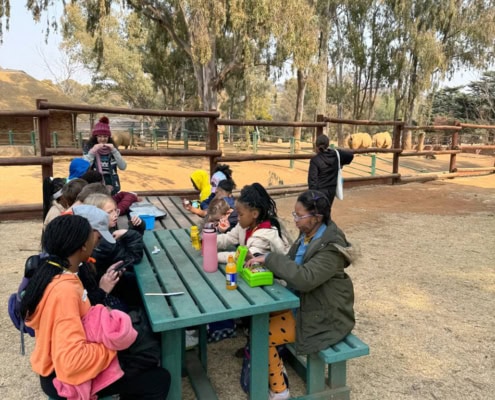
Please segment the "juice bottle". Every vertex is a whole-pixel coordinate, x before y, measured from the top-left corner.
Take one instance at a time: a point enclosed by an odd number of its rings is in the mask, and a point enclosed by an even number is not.
[[[200,243],[198,227],[196,226],[192,226],[190,230],[190,234],[192,246],[195,250],[199,250],[201,249],[201,245]]]
[[[237,268],[232,255],[229,255],[228,260],[225,271],[226,273],[226,288],[229,290],[235,290],[237,287]]]

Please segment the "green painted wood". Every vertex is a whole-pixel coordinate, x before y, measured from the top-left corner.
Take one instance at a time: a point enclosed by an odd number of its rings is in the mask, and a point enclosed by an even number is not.
[[[250,345],[251,353],[250,384],[249,388],[251,399],[266,399],[268,392],[268,348],[269,314],[253,315],[250,324]]]
[[[175,220],[173,216],[176,211],[173,209],[168,209],[164,204],[162,200],[167,197],[146,196],[146,200],[158,207],[165,210],[168,213],[165,217],[155,220],[155,226],[154,230],[171,229],[176,229],[181,227]]]
[[[207,365],[208,361],[207,354],[207,326],[205,325],[201,325],[199,329],[199,357],[201,364],[206,371],[207,369]]]
[[[307,355],[306,383],[306,391],[308,394],[322,392],[325,388],[325,362],[319,357],[317,353]]]
[[[249,398],[253,400],[267,397],[268,385],[268,321],[270,312],[299,307],[299,298],[280,285],[262,288],[251,288],[244,282],[239,282],[238,290],[230,291],[225,288],[225,278],[223,265],[214,273],[205,273],[202,268],[202,258],[200,252],[192,249],[188,229],[175,229],[171,230],[146,231],[143,237],[145,250],[143,259],[135,268],[138,283],[141,293],[158,292],[157,293],[183,291],[183,295],[168,297],[142,295],[153,331],[161,332],[162,344],[162,365],[169,370],[172,376],[171,399],[181,399],[181,370],[184,350],[183,335],[184,328],[200,325],[200,339],[204,336],[205,340],[200,340],[199,353],[199,362],[206,371],[207,366],[206,323],[251,315],[253,322],[251,341],[256,368],[252,368],[252,382],[263,383],[254,388]],[[202,382],[198,387],[204,385],[203,377],[198,379]],[[157,247],[160,251],[154,252]]]
[[[345,337],[342,341],[324,350],[319,352],[320,357],[328,364],[346,360],[357,357],[367,355],[369,354],[369,349],[368,345],[363,342],[356,336],[351,333]]]
[[[183,344],[183,330],[179,329],[161,332],[162,363],[162,366],[169,371],[171,378],[171,384],[167,400],[181,400],[182,394],[182,366]]]
[[[320,399],[328,399],[349,400],[350,396],[350,390],[346,385],[346,360],[369,354],[369,347],[356,336],[352,334],[350,334],[340,342],[330,347],[315,354],[311,354],[306,357],[296,354],[294,344],[285,345],[289,351],[289,361],[297,373],[307,384],[307,395],[296,398],[299,399],[313,400]],[[327,363],[328,365],[328,376],[325,383],[325,369]]]
[[[207,375],[205,370],[202,365],[200,361],[194,353],[195,352],[187,352],[186,357],[186,366],[188,373],[189,379],[192,387],[196,395],[196,399],[204,399],[213,400],[218,399],[212,384]]]
[[[317,393],[309,394],[297,397],[291,397],[291,400],[350,400],[350,390],[347,386],[342,388],[340,388]]]
[[[328,386],[333,389],[333,388],[337,388],[341,387],[346,386],[346,361],[342,361],[334,363],[328,365]]]
[[[201,223],[202,219],[203,218],[195,214],[193,214],[188,211],[184,209],[183,205],[182,200],[180,197],[176,196],[172,196],[167,198],[172,203],[173,203],[176,208],[176,210],[182,214],[188,222],[188,225],[181,225],[181,227],[186,228],[187,228],[193,225],[197,225],[197,226]]]

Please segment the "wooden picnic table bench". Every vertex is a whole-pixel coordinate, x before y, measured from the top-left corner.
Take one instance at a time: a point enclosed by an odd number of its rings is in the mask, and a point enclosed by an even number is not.
[[[347,369],[346,361],[353,358],[363,356],[369,354],[369,347],[356,336],[351,333],[346,336],[343,340],[317,353],[311,354],[306,356],[296,355],[295,348],[293,344],[286,345],[289,351],[289,362],[298,374],[306,383],[306,395],[297,397],[298,400],[308,400],[325,399],[346,400],[350,400],[350,390],[346,383]],[[326,367],[328,365],[327,377],[325,380]]]
[[[171,373],[171,387],[168,399],[181,399],[181,369],[185,366],[197,398],[202,399],[216,399],[217,395],[208,377],[207,360],[206,324],[218,321],[243,317],[251,317],[250,343],[251,353],[250,399],[256,400],[268,398],[268,333],[269,313],[299,307],[299,298],[284,287],[276,283],[271,286],[251,288],[240,278],[237,290],[227,290],[225,286],[225,265],[220,265],[219,270],[213,273],[205,273],[202,268],[202,257],[200,252],[192,248],[188,229],[161,229],[144,232],[145,254],[142,260],[135,268],[138,283],[153,331],[160,333],[162,344],[162,365]],[[184,328],[200,326],[200,335],[199,352],[188,351],[186,357],[184,347]],[[147,293],[170,293],[183,291],[183,294],[169,297],[161,295],[147,295]]]

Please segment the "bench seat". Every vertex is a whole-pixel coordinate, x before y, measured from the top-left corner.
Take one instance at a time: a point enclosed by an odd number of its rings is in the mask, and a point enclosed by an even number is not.
[[[346,361],[350,359],[370,354],[369,353],[369,347],[356,336],[350,333],[341,341],[320,352],[312,354],[306,356],[296,355],[294,344],[286,345],[289,351],[289,362],[306,383],[306,396],[296,397],[300,400],[333,399],[338,400],[350,400],[350,390],[346,383]],[[328,364],[328,376],[325,378],[326,368]]]

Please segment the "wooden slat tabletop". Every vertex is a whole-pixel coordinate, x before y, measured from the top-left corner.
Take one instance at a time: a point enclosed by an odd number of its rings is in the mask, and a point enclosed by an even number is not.
[[[141,263],[135,266],[137,276],[154,331],[162,331],[209,323],[215,321],[298,307],[299,299],[285,288],[277,284],[265,287],[251,288],[240,278],[238,282],[238,290],[226,290],[224,268],[223,264],[215,274],[203,272],[201,251],[194,250],[191,245],[188,229],[167,230],[146,231],[144,237],[146,254]],[[170,297],[154,296],[146,296],[146,294],[159,292],[184,292],[183,295]],[[153,254],[156,248],[160,249],[159,253]]]

